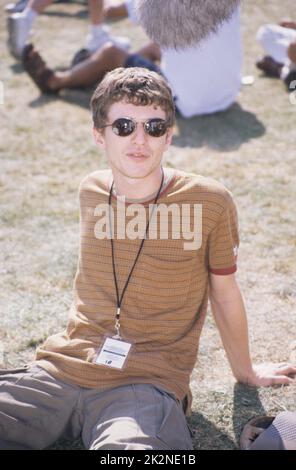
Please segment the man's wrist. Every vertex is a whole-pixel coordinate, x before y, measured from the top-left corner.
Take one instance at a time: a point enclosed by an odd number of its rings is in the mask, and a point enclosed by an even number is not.
[[[255,383],[257,376],[252,366],[250,369],[237,373],[234,374],[237,381],[240,383],[248,385],[253,385],[251,384]]]

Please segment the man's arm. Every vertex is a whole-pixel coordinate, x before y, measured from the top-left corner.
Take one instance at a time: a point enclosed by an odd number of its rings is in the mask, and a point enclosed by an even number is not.
[[[288,364],[265,364],[254,366],[250,358],[248,332],[247,319],[243,299],[235,278],[235,274],[227,275],[218,275],[210,274],[210,298],[213,315],[216,323],[232,370],[235,377],[238,381],[249,385],[258,386],[267,386],[279,384],[289,384],[294,381],[289,375],[296,375],[296,365]]]

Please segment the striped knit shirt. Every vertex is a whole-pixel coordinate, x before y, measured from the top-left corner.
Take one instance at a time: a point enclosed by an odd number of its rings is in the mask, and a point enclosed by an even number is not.
[[[74,299],[65,331],[50,337],[37,350],[36,359],[39,365],[53,375],[67,382],[89,388],[106,389],[134,383],[147,383],[163,388],[181,400],[190,395],[190,377],[197,358],[199,340],[207,309],[209,285],[209,274],[226,275],[236,272],[236,256],[239,243],[236,208],[230,192],[220,183],[209,178],[174,170],[160,194],[156,207],[172,208],[181,214],[180,224],[185,228],[176,232],[177,222],[168,210],[167,236],[163,238],[164,228],[158,230],[157,217],[151,218],[152,236],[148,233],[123,299],[120,318],[122,338],[133,345],[124,369],[114,369],[96,364],[94,360],[107,335],[113,337],[117,305],[112,263],[110,238],[98,234],[98,225],[102,219],[100,208],[108,207],[110,170],[103,170],[92,173],[83,180],[80,186],[80,249],[78,267],[74,284]],[[135,228],[135,213],[129,213],[127,209],[136,207],[125,201],[118,206],[119,198],[113,196],[111,202],[114,216],[113,231],[115,263],[119,292],[121,294],[143,237],[123,237],[121,223],[130,228],[129,223]],[[140,216],[147,221],[153,199],[138,204]],[[193,227],[199,234],[199,246],[184,248]],[[201,218],[196,226],[194,219],[194,204],[201,209]],[[171,173],[165,168],[166,175]],[[116,218],[120,210],[121,216]]]

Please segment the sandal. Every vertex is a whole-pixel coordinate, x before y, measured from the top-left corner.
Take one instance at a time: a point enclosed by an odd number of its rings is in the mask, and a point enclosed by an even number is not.
[[[35,50],[33,44],[27,44],[23,50],[22,55],[22,62],[23,66],[26,71],[30,76],[42,93],[52,94],[56,94],[58,90],[52,90],[47,84],[49,79],[53,76],[54,72],[52,69],[48,68],[46,64],[43,60],[39,53]]]
[[[283,64],[277,62],[270,56],[264,56],[264,57],[256,62],[256,67],[260,70],[264,72],[267,76],[276,78],[280,78],[281,70],[283,66]]]
[[[244,427],[240,439],[240,448],[243,450],[296,450],[296,412],[285,411],[280,413],[275,417],[261,416],[251,419]]]

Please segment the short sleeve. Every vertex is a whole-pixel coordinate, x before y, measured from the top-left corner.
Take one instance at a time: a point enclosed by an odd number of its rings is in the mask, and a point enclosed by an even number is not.
[[[237,208],[229,192],[226,205],[209,237],[209,271],[214,274],[221,275],[227,275],[236,272],[237,268],[237,257],[239,242],[238,223]]]

